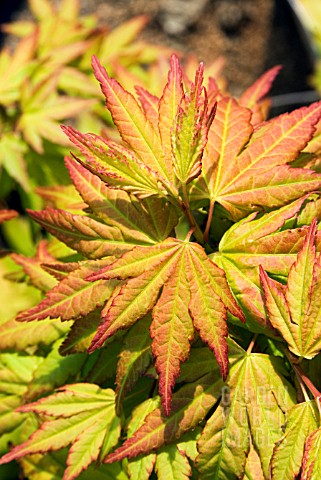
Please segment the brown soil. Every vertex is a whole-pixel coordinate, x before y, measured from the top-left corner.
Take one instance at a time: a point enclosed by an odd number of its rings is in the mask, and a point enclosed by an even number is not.
[[[185,32],[181,32],[177,35],[168,35],[164,30],[162,19],[166,5],[164,0],[155,0],[151,1],[141,0],[130,1],[126,0],[97,0],[90,2],[81,1],[83,5],[82,10],[87,13],[93,10],[91,5],[96,4],[95,10],[101,21],[114,26],[135,15],[145,14],[149,16],[150,22],[143,35],[144,39],[179,49],[185,52],[194,52],[201,61],[210,62],[220,56],[224,56],[226,60],[224,73],[233,91],[237,94],[248,85],[263,71],[268,53],[268,43],[272,24],[274,0],[209,0],[200,15],[194,17],[190,24],[186,26]],[[190,2],[186,1],[186,9]]]

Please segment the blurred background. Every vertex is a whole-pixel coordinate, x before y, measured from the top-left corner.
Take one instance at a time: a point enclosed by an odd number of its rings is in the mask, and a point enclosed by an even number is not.
[[[231,92],[238,95],[264,71],[274,65],[281,64],[283,68],[276,81],[273,90],[272,114],[278,114],[315,100],[319,97],[311,80],[318,57],[314,34],[311,30],[307,13],[310,8],[310,17],[315,20],[315,10],[321,8],[314,5],[319,3],[312,0],[146,0],[80,0],[80,11],[82,15],[93,14],[97,15],[99,23],[112,29],[134,16],[143,14],[148,16],[149,21],[141,36],[149,42],[160,44],[189,53],[194,53],[200,61],[211,62],[219,57],[224,58],[224,74]],[[18,0],[6,1],[2,0],[0,6],[0,23],[32,18],[26,1]],[[1,34],[1,43],[13,41]],[[59,1],[52,0],[51,3],[59,6]]]

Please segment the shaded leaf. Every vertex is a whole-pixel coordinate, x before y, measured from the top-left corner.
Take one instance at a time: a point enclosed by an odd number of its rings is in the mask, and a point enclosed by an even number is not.
[[[26,275],[28,275],[30,282],[32,285],[45,292],[53,288],[57,283],[54,277],[42,268],[42,263],[47,263],[58,262],[55,258],[48,253],[45,241],[41,241],[37,247],[37,251],[35,257],[31,258],[26,257],[20,254],[12,254],[11,257],[16,263],[22,267]]]
[[[43,361],[33,373],[32,379],[24,395],[24,401],[29,402],[47,394],[52,392],[55,388],[65,384],[69,380],[75,377],[80,370],[86,359],[84,355],[79,354],[71,355],[67,357],[62,357],[59,353],[59,349],[61,342],[60,338],[52,347],[51,351],[43,360]]]
[[[228,384],[223,391],[221,403],[207,423],[198,443],[199,455],[196,460],[196,465],[200,472],[200,479],[230,479],[231,472],[237,477],[243,476],[247,456],[250,450],[250,438],[252,438],[253,444],[259,455],[265,477],[268,477],[269,462],[272,455],[274,444],[282,432],[281,427],[284,422],[284,411],[294,404],[293,396],[295,397],[293,389],[283,376],[282,364],[275,358],[260,354],[245,354],[243,358],[236,362],[231,368]]]
[[[151,348],[150,350],[151,340],[149,330],[151,320],[150,315],[148,315],[132,327],[124,339],[123,346],[119,355],[119,360],[117,366],[117,373],[115,382],[117,386],[116,391],[116,411],[119,415],[121,411],[124,398],[126,394],[130,391],[137,381],[140,376],[144,374],[151,361]]]
[[[163,447],[158,451],[156,459],[155,470],[157,474],[159,480],[165,480],[169,479],[174,480],[186,480],[190,478],[192,473],[190,465],[187,458],[183,453],[178,450],[176,445],[170,445]]]

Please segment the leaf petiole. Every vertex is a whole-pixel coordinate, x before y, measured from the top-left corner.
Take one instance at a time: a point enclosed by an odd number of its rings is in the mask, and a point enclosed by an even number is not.
[[[195,237],[198,242],[203,245],[204,243],[204,237],[202,232],[197,224],[197,223],[191,211],[188,196],[186,184],[182,183],[183,201],[183,205],[182,203],[183,210],[189,223],[190,227],[195,229],[194,234]]]
[[[211,199],[209,209],[207,221],[206,226],[204,233],[204,240],[207,244],[209,238],[209,234],[212,220],[214,210],[215,200],[213,199]]]

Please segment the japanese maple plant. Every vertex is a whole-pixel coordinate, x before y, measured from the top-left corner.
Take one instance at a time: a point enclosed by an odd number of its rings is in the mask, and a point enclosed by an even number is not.
[[[30,283],[46,293],[40,303],[0,326],[2,384],[22,387],[0,390],[4,406],[0,426],[12,445],[0,462],[18,461],[27,479],[176,479],[318,479],[321,466],[320,387],[321,355],[321,277],[319,220],[321,216],[320,131],[321,102],[269,120],[265,118],[267,94],[279,67],[269,70],[237,100],[219,88],[214,78],[204,76],[204,65],[200,64],[192,81],[183,70],[176,56],[172,55],[167,82],[160,99],[139,86],[136,98],[109,75],[94,56],[93,68],[120,136],[119,143],[102,136],[81,133],[70,126],[62,128],[75,147],[66,163],[75,190],[53,187],[42,190],[49,206],[41,211],[29,211],[30,216],[52,235],[50,241],[41,241],[34,259],[13,253],[12,258],[21,266]],[[30,373],[17,380],[22,368]]]

